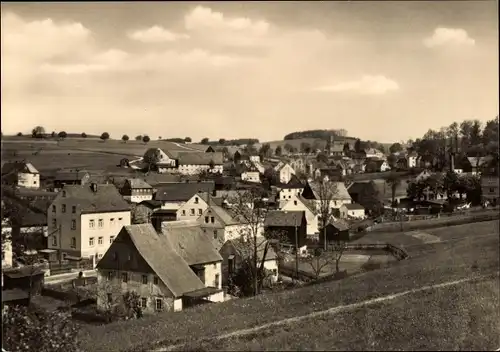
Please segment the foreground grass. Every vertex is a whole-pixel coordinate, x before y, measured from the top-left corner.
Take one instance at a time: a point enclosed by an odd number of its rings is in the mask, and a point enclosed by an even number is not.
[[[258,351],[271,350],[339,350],[343,351],[378,350],[490,350],[499,346],[500,325],[499,316],[499,289],[498,276],[483,281],[462,283],[457,285],[412,294],[387,301],[336,314],[308,319],[244,336],[229,339],[208,341],[203,343],[185,345],[184,350],[232,350]]]
[[[195,333],[197,338],[215,336],[232,331],[257,326],[274,321],[324,310],[335,306],[348,304],[424,286],[497,272],[499,264],[499,242],[497,237],[482,237],[477,239],[467,238],[458,243],[450,242],[428,255],[401,262],[389,268],[356,275],[340,281],[305,287],[300,289],[270,294],[248,299],[230,301],[223,303],[198,307],[174,314],[166,314],[133,321],[119,322],[104,326],[82,328],[79,336],[83,350],[104,350],[108,351],[135,350],[149,350],[157,347],[185,343],[192,340]],[[390,330],[390,324],[386,325]]]

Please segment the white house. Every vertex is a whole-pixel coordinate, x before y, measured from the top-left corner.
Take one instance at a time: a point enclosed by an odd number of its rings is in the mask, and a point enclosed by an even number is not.
[[[260,176],[261,174],[255,165],[251,165],[250,167],[245,167],[245,169],[241,174],[241,180],[243,181],[255,183],[261,183]]]
[[[9,226],[8,222],[6,219],[2,219],[2,237],[6,239],[4,240],[2,244],[2,269],[12,267],[13,262],[12,261],[13,255],[12,251],[12,247],[11,234],[12,230]]]
[[[145,315],[165,311],[179,311],[188,306],[195,305],[200,298],[213,302],[220,302],[224,300],[222,288],[221,266],[222,258],[197,226],[187,226],[176,224],[172,222],[158,231],[150,224],[144,224],[124,226],[118,234],[119,240],[114,242],[98,265],[97,306],[102,309],[108,309],[121,302],[124,293],[128,291],[134,291],[139,294],[141,307]]]
[[[59,250],[63,257],[68,256],[75,258],[88,258],[96,261],[101,259],[123,226],[130,225],[131,221],[131,215],[130,206],[120,194],[114,185],[92,183],[85,185],[66,185],[53,201],[47,210],[49,236],[48,243],[48,249]]]
[[[352,199],[348,192],[344,182],[338,182],[324,181],[324,185],[320,185],[317,181],[309,180],[306,185],[302,193],[302,197],[310,201],[314,204],[316,204],[316,208],[319,209],[322,201],[329,201],[332,209],[338,209],[344,204],[352,204]]]
[[[295,175],[295,170],[287,163],[280,163],[275,167],[275,171],[277,172],[279,180],[281,183],[285,184],[289,183],[292,178],[293,175]]]
[[[149,148],[145,153],[143,157],[143,161],[157,167],[159,173],[171,172],[177,168],[177,162],[173,155],[167,151],[166,152],[159,148]]]
[[[374,148],[369,148],[364,150],[365,154],[366,154],[366,158],[373,158],[386,159],[385,154],[378,150]]]
[[[184,152],[178,154],[178,173],[186,175],[193,175],[198,174],[205,171],[205,172],[223,174],[223,163],[224,161],[223,154],[219,152],[208,153],[200,152]]]
[[[40,187],[40,176],[39,172],[31,163],[21,162],[6,162],[2,167],[1,173],[2,177],[2,184],[14,185],[19,187],[32,188],[36,189]]]
[[[153,187],[141,179],[133,178],[135,179],[126,179],[125,183],[121,190],[121,195],[122,193],[124,199],[129,201],[133,203],[139,203],[146,200],[152,200],[153,196]]]
[[[406,157],[408,164],[408,168],[415,168],[417,167],[417,163],[418,155],[417,153],[413,151],[414,152],[410,152]]]
[[[166,210],[177,210],[194,195],[200,192],[207,192],[212,193],[215,188],[215,183],[207,181],[205,182],[176,182],[162,184],[156,191],[152,199],[161,203],[161,209]]]
[[[340,208],[340,217],[344,219],[351,218],[357,219],[361,219],[365,218],[365,210],[363,206],[362,205],[353,203],[354,204],[343,204]]]
[[[307,224],[307,235],[314,235],[318,233],[318,216],[312,207],[309,202],[299,195],[294,195],[283,203],[280,202],[281,206],[280,205],[280,210],[285,211],[305,211],[306,218]]]
[[[195,220],[199,218],[211,204],[221,205],[221,199],[215,199],[210,193],[206,192],[200,192],[195,194],[177,210],[177,220]]]

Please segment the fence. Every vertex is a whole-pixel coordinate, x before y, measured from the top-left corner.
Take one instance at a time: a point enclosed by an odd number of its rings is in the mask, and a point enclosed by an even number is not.
[[[49,263],[50,274],[55,275],[73,272],[76,271],[90,270],[93,269],[93,265],[92,261],[88,260],[83,260],[81,261],[68,261],[60,263],[58,262],[53,262]]]

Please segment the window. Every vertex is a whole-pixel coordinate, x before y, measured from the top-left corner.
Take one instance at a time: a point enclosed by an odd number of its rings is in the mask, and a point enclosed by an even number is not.
[[[104,226],[104,222],[103,219],[99,219],[98,222],[98,227],[101,228]]]
[[[215,230],[213,231],[214,237],[214,239],[217,239],[217,230]]]
[[[101,259],[103,256],[103,254],[98,254],[98,258]]]
[[[61,209],[62,213],[65,213],[66,211],[66,205],[64,204],[63,203]]]
[[[120,221],[122,221],[124,219],[121,217],[117,219]]]
[[[148,284],[148,276],[146,275],[142,275],[142,283],[144,284]]]
[[[57,220],[56,219],[52,219],[52,226],[55,227],[57,226]]]
[[[76,237],[72,237],[71,240],[71,246],[72,248],[76,248]]]
[[[212,216],[210,220],[211,220],[211,223],[214,223],[215,222],[215,218]]]
[[[495,193],[495,189],[494,188],[490,188],[489,191],[491,193]]]
[[[66,197],[66,191],[63,190],[62,193],[62,197]]]
[[[110,236],[110,245],[114,240],[114,236]]]
[[[115,223],[114,219],[115,220],[114,218],[110,218],[110,225],[114,225]]]
[[[141,307],[143,308],[147,308],[147,298],[143,297],[142,299],[141,297]]]
[[[56,236],[52,236],[52,244],[53,246],[57,246],[57,238]]]
[[[296,207],[298,203],[295,199],[294,204]]]
[[[71,228],[72,230],[76,230],[76,220],[71,220]]]
[[[161,311],[162,309],[162,300],[160,298],[156,298],[155,303],[155,307],[157,311]]]
[[[154,279],[154,285],[158,285],[159,284],[159,280],[158,277],[155,276]]]
[[[205,223],[209,223],[209,217],[207,216],[205,216]]]
[[[76,206],[72,206],[72,213],[75,214],[76,212]]]
[[[193,208],[191,209],[190,210],[190,215],[195,215],[195,209]]]
[[[214,283],[214,287],[219,288],[219,283],[220,275],[218,274],[215,275]]]
[[[52,207],[52,212],[56,213],[54,212],[56,212],[56,207],[54,204]]]
[[[107,280],[109,281],[112,280],[113,276],[113,272],[111,271],[109,271],[107,276]]]
[[[94,237],[90,237],[89,240],[89,246],[94,246]]]
[[[277,274],[277,269],[273,269],[272,271],[274,276],[278,275]]]
[[[203,212],[202,209],[198,209],[198,215],[202,215]]]
[[[108,303],[112,303],[112,294],[111,293],[107,293]]]
[[[199,203],[199,198],[197,197],[195,197],[194,203],[197,204]]]
[[[128,281],[128,274],[126,273],[122,273],[122,282],[127,283]]]
[[[182,216],[185,216],[186,215],[186,211],[184,210],[182,210]]]
[[[89,228],[91,229],[95,228],[95,220],[89,220]]]
[[[101,245],[103,244],[103,237],[101,236],[102,237],[98,237],[98,244]]]

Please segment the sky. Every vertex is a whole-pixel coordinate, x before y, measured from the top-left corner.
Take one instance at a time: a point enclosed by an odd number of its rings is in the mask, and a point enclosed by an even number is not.
[[[204,138],[257,138],[262,141],[279,140],[291,132],[312,129],[346,129],[352,136],[386,143],[420,137],[430,128],[436,129],[464,119],[478,119],[484,122],[498,115],[498,30],[496,1],[404,1],[270,2],[135,2],[1,3],[1,112],[3,133],[29,133],[34,126],[42,125],[48,131],[97,134],[107,131],[114,138],[147,134],[152,138],[190,137],[195,141]]]

